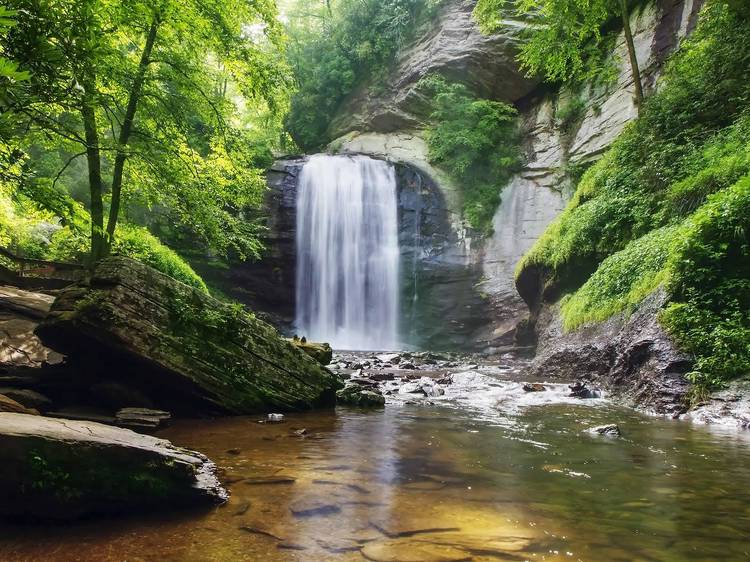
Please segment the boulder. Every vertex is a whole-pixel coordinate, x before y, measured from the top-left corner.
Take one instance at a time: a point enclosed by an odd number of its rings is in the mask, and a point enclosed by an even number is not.
[[[385,403],[385,399],[379,391],[366,389],[359,385],[347,385],[344,389],[338,391],[336,395],[338,404],[360,407],[382,407]]]
[[[101,424],[0,412],[0,501],[0,517],[18,519],[50,519],[65,520],[98,514],[126,513],[192,506],[208,506],[225,501],[227,496],[216,477],[214,464],[201,454],[174,446],[168,441]]]
[[[122,408],[115,414],[116,425],[137,431],[150,432],[167,426],[172,418],[169,412],[144,408]]]
[[[111,257],[99,263],[86,281],[68,287],[60,292],[47,317],[37,328],[36,333],[44,342],[66,354],[93,373],[107,373],[107,378],[143,391],[157,408],[185,414],[233,413],[241,414],[272,410],[293,410],[333,404],[335,391],[340,385],[336,377],[241,306],[221,302],[198,290],[181,283],[139,262],[123,257]]]
[[[305,341],[296,338],[289,340],[289,341],[323,366],[329,365],[331,363],[333,354],[332,349],[328,343],[321,343]]]

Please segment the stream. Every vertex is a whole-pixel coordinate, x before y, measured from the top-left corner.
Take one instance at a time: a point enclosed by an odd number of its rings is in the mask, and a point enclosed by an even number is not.
[[[429,561],[709,561],[750,559],[750,433],[648,416],[616,405],[606,398],[572,399],[566,384],[545,382],[546,392],[524,392],[519,375],[520,359],[450,367],[453,381],[440,396],[415,400],[396,393],[383,408],[369,411],[348,409],[286,415],[284,423],[260,423],[262,416],[178,421],[158,435],[179,445],[202,451],[217,463],[232,497],[227,504],[209,511],[142,515],[121,519],[87,521],[63,526],[0,528],[0,560],[94,561],[315,561],[322,560]],[[611,422],[619,425],[621,438],[591,434],[587,429]]]

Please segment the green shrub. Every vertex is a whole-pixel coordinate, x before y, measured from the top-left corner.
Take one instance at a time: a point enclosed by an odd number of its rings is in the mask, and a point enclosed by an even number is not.
[[[140,261],[186,284],[209,292],[204,282],[195,272],[188,263],[175,252],[161,242],[145,228],[127,224],[121,224],[117,229],[115,241],[111,253],[127,256]],[[90,240],[87,232],[65,228],[55,233],[46,253],[46,258],[58,261],[81,262],[85,260],[89,251]]]
[[[466,86],[456,83],[449,84],[443,77],[431,76],[422,80],[418,86],[431,100],[433,110],[430,117],[432,124],[426,134],[430,161],[448,173],[462,190],[464,217],[472,227],[488,234],[491,230],[492,219],[500,201],[501,191],[519,165],[519,144],[516,120],[517,112],[513,106],[500,102],[477,98],[471,94]]]
[[[662,322],[682,348],[694,355],[696,362],[690,375],[693,381],[702,386],[712,387],[732,378],[750,374],[750,174],[730,187],[709,197],[708,201],[685,224],[685,235],[681,236],[669,261],[671,276],[667,286],[673,301],[662,314]]]

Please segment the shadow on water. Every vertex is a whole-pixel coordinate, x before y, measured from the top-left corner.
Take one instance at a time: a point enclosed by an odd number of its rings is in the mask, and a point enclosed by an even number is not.
[[[187,560],[352,560],[413,561],[482,560],[691,561],[745,560],[750,554],[750,441],[746,435],[641,415],[603,400],[576,402],[551,392],[545,400],[517,393],[515,383],[496,374],[486,380],[484,391],[477,380],[432,406],[389,404],[384,411],[363,412],[347,410],[289,415],[285,424],[260,424],[252,417],[178,422],[160,435],[176,443],[205,452],[217,463],[233,495],[227,505],[208,512],[135,516],[125,520],[91,521],[56,528],[0,528],[0,560]],[[588,434],[587,427],[616,421],[624,437],[609,438]]]

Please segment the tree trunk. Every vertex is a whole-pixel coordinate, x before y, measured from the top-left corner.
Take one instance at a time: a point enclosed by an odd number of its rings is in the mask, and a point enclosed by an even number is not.
[[[90,197],[91,233],[91,244],[90,259],[93,264],[105,256],[107,247],[104,228],[103,193],[99,139],[92,93],[93,89],[90,82],[84,86],[84,94],[80,110],[82,118],[85,134]]]
[[[107,227],[107,251],[113,239],[117,224],[121,203],[121,192],[124,167],[127,157],[127,146],[132,130],[138,103],[140,99],[145,78],[151,59],[151,55],[154,46],[159,25],[157,18],[155,16],[149,30],[136,74],[129,95],[128,103],[118,138],[116,154],[113,169],[110,212]]]
[[[639,112],[643,101],[643,92],[641,76],[636,53],[632,32],[630,25],[629,11],[627,5],[627,0],[620,0],[621,12],[622,16],[625,39],[628,51],[635,91],[635,103],[637,111]]]

